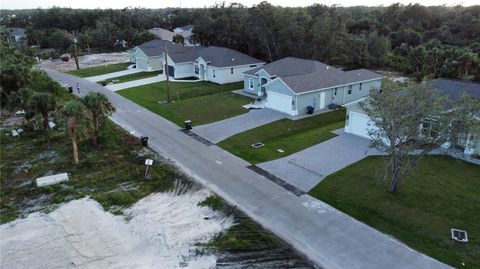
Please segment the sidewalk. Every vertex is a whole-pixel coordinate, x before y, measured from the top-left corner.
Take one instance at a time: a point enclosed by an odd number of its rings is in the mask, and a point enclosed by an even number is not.
[[[164,81],[166,80],[166,76],[162,74],[156,76],[148,78],[131,81],[123,83],[114,84],[110,84],[104,87],[112,91],[118,91],[123,89],[130,88],[143,85]]]

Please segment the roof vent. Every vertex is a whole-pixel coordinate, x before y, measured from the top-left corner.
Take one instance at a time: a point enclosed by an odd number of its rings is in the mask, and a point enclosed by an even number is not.
[[[328,66],[325,68],[328,70],[331,68]]]
[[[234,60],[236,59],[232,58],[232,62],[236,61]]]
[[[451,234],[452,238],[453,239],[460,242],[468,242],[468,236],[466,231],[455,229],[452,228],[451,230]]]

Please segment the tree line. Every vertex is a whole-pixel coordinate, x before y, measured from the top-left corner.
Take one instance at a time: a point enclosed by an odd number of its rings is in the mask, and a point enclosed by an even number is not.
[[[72,32],[76,34],[82,49],[113,49],[116,40],[126,40],[132,47],[154,38],[146,30],[153,27],[171,29],[188,24],[194,24],[194,41],[206,46],[211,45],[223,46],[238,50],[268,62],[289,56],[313,59],[349,69],[364,67],[397,70],[420,79],[443,76],[453,78],[480,80],[480,6],[464,7],[460,6],[452,7],[439,6],[425,7],[418,4],[402,5],[397,3],[387,7],[351,7],[329,6],[316,4],[308,7],[294,8],[274,6],[265,1],[253,7],[246,7],[239,4],[219,4],[208,8],[186,9],[155,9],[127,8],[120,10],[83,10],[58,8],[2,12],[4,26],[26,27],[30,45],[68,49],[72,42]]]

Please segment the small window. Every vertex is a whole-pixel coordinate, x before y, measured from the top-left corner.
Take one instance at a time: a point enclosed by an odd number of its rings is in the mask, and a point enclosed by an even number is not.
[[[249,88],[252,89],[254,88],[254,82],[252,78],[250,78],[249,81]]]
[[[352,92],[352,90],[350,88],[347,93],[349,96]]]
[[[199,68],[197,64],[195,67],[195,74],[199,74]]]
[[[359,90],[362,90],[362,83],[360,83],[359,88]]]
[[[249,67],[254,68],[252,67],[257,67],[257,65],[250,65]]]
[[[231,68],[231,74],[233,74],[234,70],[234,68]]]
[[[335,88],[334,90],[334,94],[336,97],[337,93],[337,88]]]
[[[213,79],[214,78],[217,76],[215,74],[215,70],[212,70]]]

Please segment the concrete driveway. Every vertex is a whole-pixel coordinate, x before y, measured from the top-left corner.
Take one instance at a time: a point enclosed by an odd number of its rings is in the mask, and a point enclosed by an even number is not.
[[[259,109],[255,110],[250,110],[248,113],[240,115],[210,124],[201,125],[192,129],[197,134],[213,143],[217,143],[231,136],[281,119],[282,119],[288,116],[282,113],[267,109]]]
[[[95,76],[90,77],[86,77],[85,79],[93,82],[97,82],[112,78],[123,76],[140,72],[142,72],[142,70],[135,69],[131,68],[133,69],[128,69],[116,72]]]
[[[272,174],[307,192],[319,183],[323,179],[327,176],[348,166],[370,155],[379,155],[381,153],[374,149],[369,148],[369,140],[360,137],[345,133],[341,130],[334,131],[338,136],[324,142],[283,158],[259,164],[258,166]]]
[[[166,80],[166,76],[162,74],[156,76],[143,79],[140,79],[132,81],[121,83],[115,84],[111,84],[104,87],[112,91],[116,91],[128,88],[155,83],[158,82],[164,81]]]

